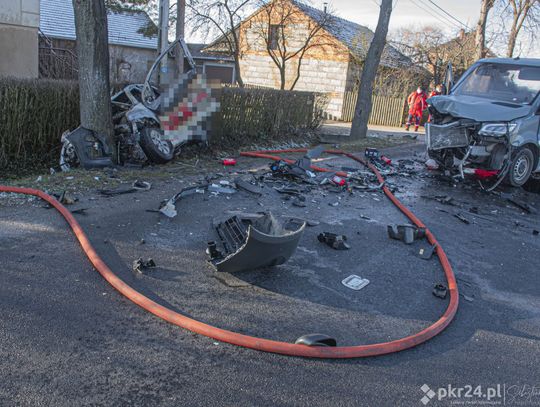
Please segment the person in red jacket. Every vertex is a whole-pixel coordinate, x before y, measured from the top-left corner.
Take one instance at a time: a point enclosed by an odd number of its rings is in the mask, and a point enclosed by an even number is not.
[[[428,98],[430,98],[436,96],[442,95],[442,85],[437,85],[434,90],[430,93]],[[432,119],[431,113],[428,118],[428,122],[431,123]]]
[[[406,131],[408,131],[412,123],[413,117],[415,124],[415,131],[418,131],[422,116],[423,112],[427,107],[426,98],[427,100],[427,95],[421,87],[418,87],[416,91],[411,93],[408,97],[407,101],[409,108],[409,113],[407,122],[405,128]]]

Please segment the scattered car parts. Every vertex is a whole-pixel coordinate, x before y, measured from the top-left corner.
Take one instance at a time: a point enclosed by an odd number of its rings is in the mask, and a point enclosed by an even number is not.
[[[444,284],[440,284],[440,283],[434,286],[432,293],[435,296],[442,299],[445,299],[447,295],[447,288]]]
[[[143,260],[142,258],[139,258],[133,262],[133,266],[132,267],[133,271],[142,274],[144,270],[148,269],[149,268],[153,268],[157,266],[152,258],[148,258],[147,260]]]
[[[350,245],[346,244],[347,238],[345,235],[339,235],[329,232],[323,232],[318,235],[319,242],[324,243],[336,250],[345,250],[350,249]]]
[[[218,249],[212,245],[208,251],[211,261],[219,272],[226,272],[230,273],[280,265],[286,262],[295,251],[305,228],[305,221],[300,225],[293,223],[285,226],[279,223],[270,212],[253,216],[246,216],[236,215],[214,225],[223,247],[222,258],[218,254]],[[290,230],[286,226],[290,226]]]
[[[369,280],[361,277],[357,275],[351,275],[343,280],[342,279],[342,284],[347,287],[354,290],[359,290],[363,288],[369,284],[370,282]]]
[[[336,339],[324,334],[315,333],[311,334],[304,335],[298,338],[295,342],[295,344],[309,346],[321,346],[336,347],[337,343]]]
[[[398,225],[392,224],[387,226],[387,230],[388,234],[391,239],[400,240],[407,244],[412,244],[415,240],[424,238],[426,234],[425,232],[425,228],[420,228],[414,225],[408,224],[402,225]]]

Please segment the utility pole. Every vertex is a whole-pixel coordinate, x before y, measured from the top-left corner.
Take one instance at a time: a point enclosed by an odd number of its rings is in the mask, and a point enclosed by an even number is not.
[[[185,32],[185,18],[186,0],[177,0],[177,9],[176,32],[176,39],[183,38],[184,40]],[[176,68],[178,72],[176,72],[176,76],[182,75],[184,71],[184,57],[182,49],[180,46],[177,46],[175,56],[176,54]]]
[[[158,40],[159,54],[162,54],[169,47],[168,40],[169,9],[170,4],[169,0],[160,0],[159,5],[159,33]],[[159,77],[158,81],[161,88],[162,87],[168,85],[169,81],[169,76],[168,57],[166,54],[161,61],[160,66]]]

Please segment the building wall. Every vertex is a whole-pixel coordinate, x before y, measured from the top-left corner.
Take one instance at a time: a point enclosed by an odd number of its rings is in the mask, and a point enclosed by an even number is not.
[[[348,62],[318,59],[303,59],[301,69],[301,74],[294,90],[324,93],[328,95],[329,103],[326,110],[328,114],[339,118],[341,115],[344,94],[347,80]],[[277,67],[268,55],[261,55],[245,54],[241,59],[240,64],[242,77],[245,83],[267,87],[276,88],[280,88],[280,74]],[[291,61],[287,69],[287,77],[291,77],[296,74],[297,63]]]
[[[157,51],[150,49],[135,48],[115,45],[109,45],[110,57],[110,70],[111,82],[120,84],[129,83],[143,83],[149,70],[156,59]]]
[[[110,79],[112,84],[120,84],[143,83],[149,70],[153,63],[156,57],[156,50],[115,45],[109,45],[110,71]],[[72,40],[52,39],[51,41],[54,49],[61,51],[68,52],[76,57],[76,42]],[[40,51],[42,63],[51,63],[47,45],[42,42]],[[60,75],[64,74],[64,77],[53,76],[54,79],[72,79],[74,75],[68,75],[60,71]],[[48,70],[41,66],[41,72],[47,72]],[[57,55],[61,55],[61,52],[56,52]],[[77,69],[75,60],[74,68]]]
[[[22,78],[36,78],[38,75],[38,38],[39,16],[39,0],[0,0],[0,76],[12,76]]]
[[[349,59],[349,50],[332,36],[322,29],[310,42],[310,47],[302,59],[299,79],[293,90],[326,93],[329,99],[327,113],[338,118],[341,117],[343,98],[347,83]],[[263,9],[241,24],[240,31],[241,54],[240,65],[242,78],[245,83],[275,88],[280,88],[281,82],[279,69],[267,51],[266,41],[269,25],[284,21],[279,9],[268,12]],[[292,10],[287,10],[285,14],[290,16],[285,20],[284,29],[285,42],[289,53],[294,53],[302,47],[309,35],[314,23],[310,18],[294,6]],[[299,58],[296,56],[286,62],[286,79],[285,88],[290,89],[296,77]]]

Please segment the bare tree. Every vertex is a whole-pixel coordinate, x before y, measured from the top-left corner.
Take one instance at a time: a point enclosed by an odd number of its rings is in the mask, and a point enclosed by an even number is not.
[[[480,16],[477,24],[476,33],[476,41],[475,39],[476,47],[476,59],[480,59],[485,57],[487,53],[486,42],[486,28],[488,17],[489,12],[494,4],[494,0],[482,0],[481,7]]]
[[[105,136],[109,146],[114,147],[110,97],[108,37],[107,20],[107,11],[103,0],[73,0],[76,30],[76,35],[79,69],[80,109],[80,116],[81,126],[92,130]]]
[[[427,26],[414,30],[407,28],[399,30],[392,34],[393,39],[389,41],[393,47],[411,59],[415,66],[420,66],[426,68],[433,76],[434,82],[439,83],[444,73],[445,57],[444,45],[450,41],[449,37],[444,31],[437,27]]]
[[[241,47],[240,40],[240,30],[241,22],[249,11],[255,0],[188,0],[186,7],[192,27],[192,32],[204,32],[208,34],[218,33],[220,38],[218,46],[234,58],[236,82],[243,88],[244,84],[241,75],[240,62]]]
[[[508,34],[508,39],[506,52],[506,56],[510,58],[513,57],[516,46],[517,39],[522,29],[526,29],[531,35],[530,41],[534,41],[537,34],[540,29],[540,0],[503,0],[504,8],[502,14],[504,15],[510,12],[511,14],[511,23]]]
[[[371,111],[373,87],[379,65],[386,41],[386,37],[388,32],[388,26],[392,11],[392,0],[381,0],[379,16],[377,26],[366,57],[363,67],[360,83],[359,93],[352,124],[350,135],[351,139],[355,139],[367,137],[367,132],[368,122]]]
[[[312,52],[321,51],[334,46],[335,42],[327,30],[335,23],[335,19],[326,6],[322,11],[310,7],[307,20],[302,3],[286,0],[273,0],[269,2],[262,0],[259,3],[261,9],[251,22],[252,30],[255,34],[255,41],[261,44],[279,70],[280,78],[280,89],[285,89],[289,81],[289,89],[293,90],[301,76],[302,63],[305,56]],[[289,67],[293,67],[292,79],[288,80],[287,76]]]

